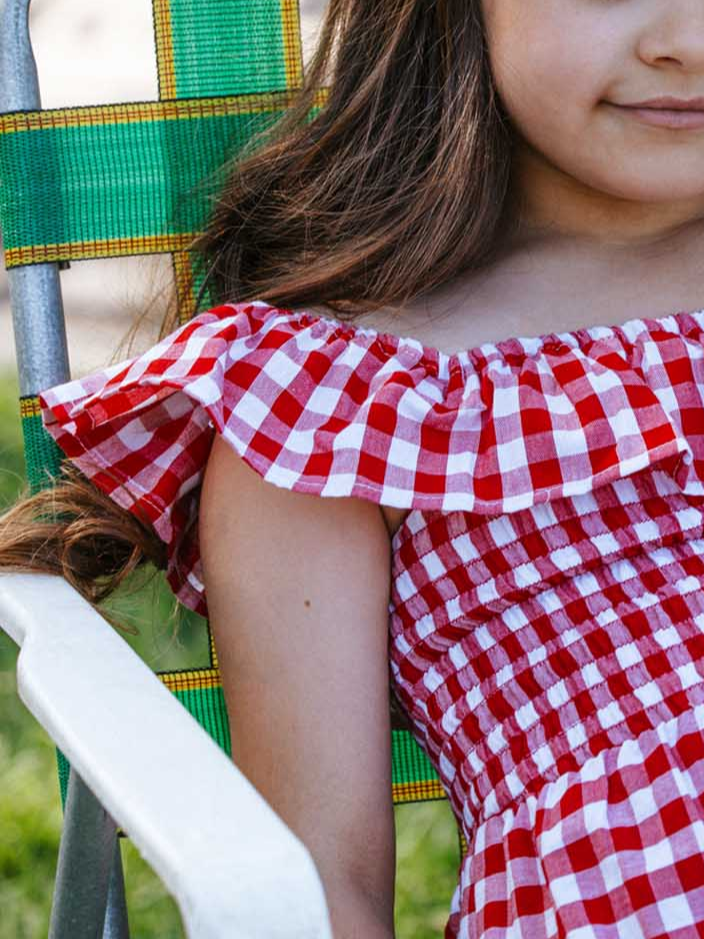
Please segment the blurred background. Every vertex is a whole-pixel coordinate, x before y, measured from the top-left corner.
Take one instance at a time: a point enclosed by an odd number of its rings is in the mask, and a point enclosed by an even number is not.
[[[47,935],[62,818],[54,745],[16,695],[17,649],[0,629],[0,939],[40,939]],[[44,108],[157,99],[158,94],[150,0],[122,0],[118,5],[84,0],[33,0],[30,7],[30,26]],[[148,348],[156,339],[162,310],[156,298],[170,287],[172,273],[169,255],[84,261],[60,272],[72,378],[105,366],[121,348],[122,340],[146,298],[153,304],[136,337],[133,355]],[[456,880],[459,857],[455,822],[446,800],[395,807],[397,837],[396,939],[438,939],[442,937]],[[14,343],[5,265],[0,265],[0,513],[11,504],[25,484]],[[135,939],[175,939],[185,936],[176,904],[128,839],[121,839],[131,933]],[[157,628],[126,639],[153,668],[177,668],[197,654],[207,664],[207,638],[200,618],[186,616],[178,643]],[[145,604],[157,610],[156,622],[165,621],[171,594],[156,578],[151,595],[142,590],[137,608],[127,595],[114,602],[124,621],[142,622]],[[324,0],[300,0],[304,56],[307,61],[315,42]]]

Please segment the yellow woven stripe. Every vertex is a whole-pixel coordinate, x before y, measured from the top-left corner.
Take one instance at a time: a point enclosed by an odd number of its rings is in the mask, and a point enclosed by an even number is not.
[[[156,674],[165,686],[172,691],[179,691],[218,687],[222,684],[220,673],[215,669],[194,669],[189,671]]]
[[[421,801],[430,799],[447,798],[447,794],[438,780],[420,782],[392,784],[392,795],[394,803],[400,803]]]
[[[302,46],[301,41],[299,7],[299,0],[281,0],[281,15],[285,63],[287,78],[287,87],[292,88],[300,87],[303,80]]]
[[[241,95],[154,101],[117,103],[24,112],[11,112],[0,116],[0,134],[52,128],[62,129],[77,127],[165,120],[182,120],[197,117],[224,116],[232,114],[250,115],[289,107],[295,97],[295,88],[290,90]],[[320,91],[327,97],[327,88]]]
[[[163,236],[146,236],[137,238],[84,240],[74,243],[68,242],[53,244],[36,245],[5,249],[6,266],[52,262],[69,258],[73,260],[90,259],[97,256],[112,257],[182,251],[188,248],[193,239],[192,235],[180,233]]]
[[[164,120],[178,120],[235,114],[249,115],[288,108],[293,102],[298,89],[292,88],[286,91],[163,101],[93,105],[77,108],[46,109],[38,111],[12,112],[0,115],[0,133],[14,133],[51,128],[64,129],[72,127],[79,127]],[[315,107],[323,107],[327,100],[328,90],[326,86],[317,90],[313,103]]]
[[[320,87],[316,92],[313,100],[313,104],[316,108],[324,106],[327,101],[328,95],[328,87]]]
[[[193,274],[189,254],[185,252],[174,252],[172,256],[176,289],[178,301],[178,317],[181,325],[190,319],[193,314],[195,307],[196,293],[194,289]]]
[[[468,850],[468,844],[466,839],[462,831],[458,826],[459,840],[460,842],[461,856],[463,859]]]
[[[159,96],[160,100],[176,98],[176,81],[172,37],[172,33],[169,0],[153,0],[153,11],[155,38],[157,69],[159,84]]]
[[[41,412],[38,396],[33,397],[23,398],[20,399],[20,414],[21,418],[30,418],[40,416]]]
[[[218,669],[219,667],[216,648],[213,634],[208,623],[209,640],[210,654],[210,664],[214,669]]]

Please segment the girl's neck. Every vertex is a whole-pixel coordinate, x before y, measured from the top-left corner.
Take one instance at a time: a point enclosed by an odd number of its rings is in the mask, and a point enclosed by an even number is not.
[[[647,253],[619,250],[578,238],[543,237],[516,243],[492,268],[482,272],[462,275],[398,311],[388,307],[361,317],[356,323],[398,335],[414,337],[424,344],[448,353],[516,336],[529,337],[552,332],[564,332],[597,325],[617,325],[631,319],[646,317],[658,318],[677,311],[704,309],[704,226],[691,227],[685,240],[681,231],[674,240],[651,244]]]

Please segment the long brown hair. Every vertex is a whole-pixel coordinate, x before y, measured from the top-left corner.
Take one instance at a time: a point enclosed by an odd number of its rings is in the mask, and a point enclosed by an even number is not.
[[[350,320],[370,310],[404,304],[463,273],[490,266],[499,256],[513,220],[509,207],[509,179],[513,136],[493,84],[479,0],[329,0],[317,46],[293,105],[266,135],[225,164],[222,185],[206,226],[190,246],[195,262],[216,302],[238,302],[258,298],[280,307],[321,305]],[[99,604],[141,564],[165,565],[165,547],[147,522],[140,520],[99,491],[71,464],[50,489],[22,498],[0,518],[0,569],[49,571],[64,575],[91,603]],[[179,302],[175,288],[161,325],[159,339],[179,326]],[[317,94],[327,87],[325,105],[311,118]]]

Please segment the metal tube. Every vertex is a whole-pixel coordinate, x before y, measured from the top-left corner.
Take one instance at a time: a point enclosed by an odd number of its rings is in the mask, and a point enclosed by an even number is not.
[[[115,858],[116,825],[112,819],[72,767],[70,771],[63,828],[59,850],[56,879],[48,935],[49,939],[98,939],[103,935],[111,873]]]
[[[46,388],[70,379],[70,371],[58,263],[48,263],[11,268],[7,272],[13,321],[20,392],[21,396],[34,395]],[[29,0],[0,0],[0,113],[21,110],[39,110],[41,106],[38,76],[29,33]]]
[[[125,894],[121,854],[120,837],[115,837],[115,851],[110,880],[104,929],[102,939],[129,939],[128,915]]]

